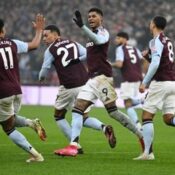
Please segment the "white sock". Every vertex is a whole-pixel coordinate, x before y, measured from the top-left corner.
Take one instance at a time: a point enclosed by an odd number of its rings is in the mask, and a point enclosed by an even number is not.
[[[126,114],[116,109],[116,110],[111,111],[113,112],[108,112],[110,116],[111,117],[117,121],[125,127],[127,128],[135,134],[140,138],[141,138],[143,137],[141,132],[132,121]]]
[[[85,121],[83,125],[86,127],[92,128],[98,130],[102,130],[102,125],[104,125],[102,122],[97,119],[92,117],[88,117]]]
[[[32,120],[30,119],[28,119],[22,116],[16,115],[15,116],[15,126],[18,127],[23,127],[32,125]]]
[[[129,107],[128,109],[127,107],[127,113],[131,120],[132,120],[136,125],[138,121],[138,117],[136,112],[134,108],[133,107]]]
[[[174,126],[175,126],[175,117],[173,117],[171,121],[171,125]]]
[[[143,123],[142,128],[143,132],[142,130],[144,143],[145,148],[144,153],[149,154],[150,148],[152,144],[154,136],[154,127],[152,121],[151,122]]]
[[[81,114],[74,112],[72,112],[72,133],[71,142],[74,142],[76,138],[79,138],[82,128],[83,122],[83,116]]]
[[[30,152],[30,151],[32,147],[31,145],[24,136],[25,135],[22,135],[19,131],[15,130],[7,136],[17,145],[25,150],[25,151]]]
[[[143,100],[141,99],[133,99],[135,98],[131,99],[132,101],[132,105],[135,106],[142,103]]]
[[[59,128],[60,128],[63,133],[68,139],[70,142],[71,138],[71,127],[67,120],[66,119],[62,119],[60,120],[56,120],[56,123]]]
[[[37,155],[41,153],[37,153],[39,152],[34,148],[32,147],[30,151],[31,154],[35,157],[39,156]]]

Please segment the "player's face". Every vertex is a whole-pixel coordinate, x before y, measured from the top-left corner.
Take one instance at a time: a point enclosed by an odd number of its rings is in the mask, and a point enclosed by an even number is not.
[[[4,26],[1,33],[0,31],[0,37],[4,38],[6,34],[6,30]]]
[[[154,26],[155,26],[153,21],[151,21],[149,27],[151,34],[153,33]]]
[[[88,18],[89,26],[93,29],[95,29],[102,25],[102,16],[99,14],[95,12],[91,12],[88,14]]]
[[[46,45],[49,45],[55,41],[58,37],[59,36],[55,33],[57,32],[52,32],[49,30],[44,30],[43,33],[43,40]]]
[[[126,39],[122,37],[118,36],[115,38],[115,43],[118,45],[125,44]]]

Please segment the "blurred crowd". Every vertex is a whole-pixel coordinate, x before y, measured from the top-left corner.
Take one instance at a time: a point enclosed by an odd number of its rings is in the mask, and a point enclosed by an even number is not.
[[[62,36],[76,41],[85,44],[86,40],[82,33],[78,30],[76,25],[74,25],[72,20],[73,16],[73,12],[77,9],[81,11],[83,18],[86,24],[86,18],[87,12],[90,8],[95,6],[101,8],[104,13],[104,25],[109,31],[111,35],[111,42],[109,52],[109,59],[114,62],[115,52],[115,47],[113,40],[116,34],[120,31],[124,31],[129,33],[132,43],[142,50],[147,47],[150,37],[148,25],[151,18],[156,15],[162,15],[166,17],[168,22],[168,26],[166,30],[166,34],[172,39],[175,39],[175,34],[174,30],[175,22],[174,18],[175,16],[175,1],[171,0],[153,0],[146,0],[142,1],[138,0],[95,0],[91,1],[79,0],[73,0],[69,1],[57,0],[1,0],[0,3],[0,10],[1,18],[5,20],[6,24],[7,32],[7,36],[11,38],[17,38],[21,40],[28,41],[32,38],[33,33],[32,26],[32,21],[37,13],[42,13],[46,18],[46,24],[56,24],[60,28]],[[42,44],[38,51],[33,51],[27,55],[21,55],[19,62],[21,73],[21,82],[24,84],[38,84],[38,74],[41,67],[45,47],[43,43]],[[49,72],[47,84],[50,85],[57,85],[59,81],[53,69]]]

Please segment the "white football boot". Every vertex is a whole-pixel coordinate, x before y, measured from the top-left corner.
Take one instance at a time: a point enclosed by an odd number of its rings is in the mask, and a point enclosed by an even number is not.
[[[135,158],[132,159],[134,160],[155,160],[155,156],[154,156],[153,152],[149,154],[147,154],[143,153],[139,156]]]
[[[43,156],[40,154],[36,155],[38,156],[33,156],[33,155],[28,159],[26,161],[27,163],[36,162],[43,162],[44,160]]]

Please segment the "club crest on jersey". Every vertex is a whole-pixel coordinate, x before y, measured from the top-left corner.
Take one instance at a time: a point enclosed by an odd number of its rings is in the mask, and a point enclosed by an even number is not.
[[[86,45],[86,47],[90,47],[94,46],[94,43],[92,42],[88,42]]]

